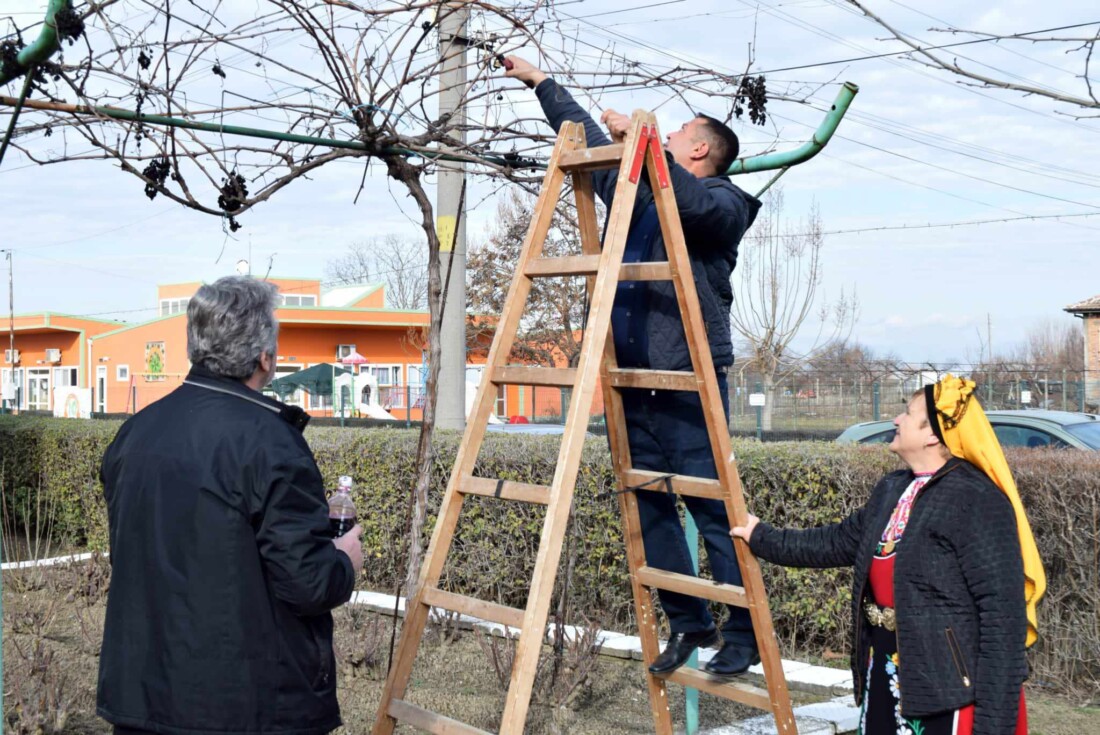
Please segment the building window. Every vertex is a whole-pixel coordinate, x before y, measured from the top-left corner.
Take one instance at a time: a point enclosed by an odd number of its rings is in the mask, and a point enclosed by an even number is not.
[[[375,377],[379,386],[394,385],[401,385],[402,365],[370,365],[370,373]]]
[[[73,387],[77,386],[78,380],[78,368],[72,367],[61,367],[53,369],[53,374],[54,388],[69,387]]]
[[[160,316],[169,316],[174,314],[187,312],[186,311],[189,298],[180,298],[176,299],[160,299]]]
[[[283,306],[316,306],[316,295],[297,295],[281,294],[280,299]]]
[[[332,408],[332,395],[321,393],[309,392],[309,410],[326,410]]]
[[[125,382],[129,380],[130,374],[128,365],[118,365],[116,368],[116,380]]]

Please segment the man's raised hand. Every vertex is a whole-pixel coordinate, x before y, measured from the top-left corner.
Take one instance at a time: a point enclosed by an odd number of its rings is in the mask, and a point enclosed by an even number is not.
[[[531,88],[534,88],[544,80],[548,78],[547,75],[529,62],[519,56],[509,55],[502,61],[505,69],[505,76],[517,79],[521,81]]]
[[[624,140],[631,124],[631,118],[612,109],[607,109],[601,116],[601,123],[606,126],[613,141],[620,143]]]

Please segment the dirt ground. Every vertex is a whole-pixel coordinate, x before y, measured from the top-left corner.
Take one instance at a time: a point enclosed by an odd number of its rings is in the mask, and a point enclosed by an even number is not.
[[[72,733],[76,735],[111,733],[108,725],[94,715],[95,688],[109,567],[104,561],[50,569],[3,573],[4,733]],[[556,680],[551,674],[554,659],[547,648],[526,728],[531,735],[566,733],[581,735],[652,732],[652,721],[640,662],[587,654],[583,645],[564,651]],[[496,730],[503,710],[511,644],[473,632],[456,630],[444,620],[427,635],[419,651],[408,698],[414,703],[491,732]],[[355,606],[337,610],[335,645],[341,706],[347,733],[365,733],[373,721],[385,675],[392,620]],[[1038,691],[1028,691],[1032,735],[1072,735],[1100,732],[1100,709]],[[701,724],[706,729],[760,712],[705,695],[701,698]],[[684,715],[683,691],[674,685],[670,690],[674,719],[682,728]],[[796,705],[813,699],[795,692]]]

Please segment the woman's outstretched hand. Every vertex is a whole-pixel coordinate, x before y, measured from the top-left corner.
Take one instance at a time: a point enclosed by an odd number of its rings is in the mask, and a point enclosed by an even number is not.
[[[748,544],[753,531],[759,522],[759,518],[749,513],[745,526],[741,526],[733,527],[730,532],[731,538],[740,538]]]

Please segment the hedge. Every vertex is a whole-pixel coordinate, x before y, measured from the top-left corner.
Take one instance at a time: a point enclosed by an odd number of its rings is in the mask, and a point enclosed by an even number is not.
[[[1035,678],[1058,688],[1096,688],[1100,681],[1100,454],[1063,450],[1017,450],[1008,454],[1046,566],[1050,590],[1040,607],[1040,641],[1030,654]],[[119,423],[0,416],[0,478],[8,503],[39,489],[58,503],[54,533],[63,542],[97,548],[106,547],[105,511],[97,479],[98,461]],[[768,443],[734,439],[734,447],[751,510],[776,525],[807,526],[837,521],[861,504],[878,477],[899,465],[882,447],[843,446],[829,443]],[[306,430],[327,486],[334,487],[339,474],[356,478],[355,497],[364,531],[365,588],[394,592],[403,568],[407,500],[414,476],[416,431],[324,428]],[[575,494],[573,517],[558,586],[569,576],[568,607],[608,628],[633,629],[633,616],[616,500],[602,495],[615,487],[605,439],[587,441]],[[443,583],[447,589],[523,608],[545,508],[473,496],[467,500]],[[784,648],[806,652],[847,651],[849,570],[790,570],[763,565],[777,634]],[[490,434],[478,460],[477,475],[548,484],[557,462],[557,437]],[[431,513],[435,514],[461,437],[454,432],[440,432],[432,478]]]

